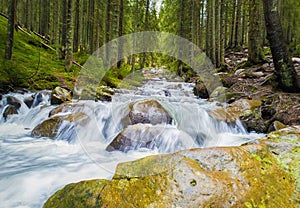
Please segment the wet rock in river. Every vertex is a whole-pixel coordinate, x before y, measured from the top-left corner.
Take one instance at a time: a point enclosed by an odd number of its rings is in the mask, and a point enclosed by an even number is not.
[[[205,99],[209,98],[209,94],[205,85],[203,82],[199,82],[198,84],[197,82],[193,90],[194,95],[195,95],[200,98]]]
[[[18,114],[17,108],[13,105],[8,105],[5,109],[3,113],[3,117],[5,120],[11,115]]]
[[[7,98],[7,104],[15,106],[16,109],[19,109],[21,106],[21,101],[18,99],[12,96],[7,96],[6,100]]]
[[[64,115],[58,116],[54,116],[45,120],[34,128],[31,134],[31,136],[36,138],[43,137],[47,137],[53,139],[55,139],[63,122],[64,121],[68,122],[73,125],[73,124],[77,124],[83,126],[85,126],[90,120],[88,116],[81,112],[73,112],[75,113]]]
[[[173,127],[169,126],[155,126],[144,124],[137,124],[135,125],[129,126],[119,133],[107,147],[106,150],[111,152],[112,151],[118,151],[127,152],[131,150],[136,150],[142,148],[153,149],[157,149],[162,152],[172,152],[184,149],[190,148],[194,145],[194,141],[188,134]]]
[[[51,96],[51,100],[50,98],[51,105],[58,105],[72,100],[72,93],[71,91],[61,87],[57,87],[52,91]]]
[[[28,108],[32,108],[31,107],[34,101],[34,95],[30,95],[30,96],[25,98],[24,101],[24,102]]]
[[[24,101],[24,102],[28,108],[35,107],[39,105],[43,100],[43,96],[42,93],[38,92],[40,93],[33,94],[35,95],[30,95],[30,96],[25,98]]]
[[[143,101],[138,101],[130,105],[130,109],[129,116],[130,124],[134,124],[143,123],[143,124],[148,123],[153,125],[160,124],[171,124],[172,122],[172,118],[170,114],[168,112],[158,101],[154,100],[145,100]]]
[[[43,137],[47,137],[53,139],[56,137],[60,126],[61,126],[63,119],[60,117],[53,117],[44,121],[40,124],[36,126],[33,130],[31,134],[31,136],[36,138]]]

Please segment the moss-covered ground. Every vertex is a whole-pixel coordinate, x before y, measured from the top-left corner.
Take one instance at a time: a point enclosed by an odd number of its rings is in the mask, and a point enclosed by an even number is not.
[[[71,72],[66,72],[64,68],[64,60],[58,58],[57,52],[46,47],[42,44],[43,40],[31,32],[23,28],[27,33],[20,30],[15,30],[14,37],[14,42],[12,60],[5,60],[4,58],[7,35],[7,19],[0,17],[0,92],[4,93],[8,91],[15,91],[21,89],[33,90],[52,89],[58,86],[64,86],[72,89],[75,83],[81,67],[74,64]],[[126,82],[122,80],[131,74],[131,66],[125,64],[119,69],[113,68],[108,71],[100,84],[112,87],[122,86],[123,87],[137,86],[143,81],[143,77],[137,74],[131,79],[126,78]],[[74,56],[74,60],[82,66],[83,66],[90,55],[82,51],[73,54]],[[45,43],[55,49],[58,47],[47,43]]]

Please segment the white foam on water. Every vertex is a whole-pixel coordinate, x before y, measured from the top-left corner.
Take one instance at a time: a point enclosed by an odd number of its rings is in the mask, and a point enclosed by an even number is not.
[[[74,104],[73,111],[83,112],[88,118],[88,123],[84,126],[64,121],[55,140],[47,138],[31,138],[31,132],[36,125],[48,118],[48,114],[56,106],[50,106],[48,92],[43,95],[43,101],[36,107],[28,109],[22,100],[33,93],[21,94],[9,94],[22,101],[22,105],[18,114],[10,117],[5,121],[1,116],[0,127],[0,208],[31,208],[42,207],[43,203],[56,191],[68,184],[91,179],[110,179],[113,175],[117,164],[121,162],[130,161],[150,155],[171,152],[193,147],[229,146],[242,144],[262,136],[261,134],[248,133],[239,121],[234,125],[230,125],[225,122],[216,121],[208,115],[207,110],[215,107],[215,103],[210,103],[194,97],[192,92],[193,84],[156,80],[148,83],[134,91],[126,90],[114,96],[112,103],[88,101],[80,101]],[[129,104],[135,100],[156,99],[164,106],[174,119],[172,123],[157,135],[156,143],[160,148],[132,150],[127,153],[117,152],[108,152],[104,149],[122,129],[122,119],[129,113]],[[0,112],[5,109],[5,95],[0,104]],[[69,112],[64,112],[60,116],[68,116]],[[164,90],[168,90],[169,94],[165,94]]]

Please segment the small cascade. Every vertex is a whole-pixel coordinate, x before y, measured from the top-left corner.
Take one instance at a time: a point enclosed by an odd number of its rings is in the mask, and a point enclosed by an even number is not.
[[[118,163],[133,160],[150,155],[161,153],[169,153],[190,148],[202,148],[207,147],[240,145],[263,135],[255,133],[248,133],[239,120],[229,124],[224,121],[217,121],[209,115],[209,111],[217,107],[217,103],[194,98],[193,92],[193,84],[176,81],[167,81],[163,78],[148,80],[144,85],[133,90],[118,89],[111,102],[97,102],[89,100],[81,100],[70,103],[62,104],[62,109],[58,110],[56,106],[51,106],[49,101],[50,97],[50,91],[42,91],[38,93],[11,93],[3,96],[0,106],[0,200],[3,207],[41,207],[44,201],[57,190],[68,183],[97,178],[111,178]],[[130,114],[133,103],[147,100],[156,100],[163,111],[152,110],[148,117],[157,119],[158,114],[165,111],[173,120],[168,123],[151,124],[147,123],[130,123]],[[32,132],[36,126],[53,117],[59,118],[60,123],[54,138],[42,137],[32,137]],[[6,98],[10,96],[16,98],[20,104],[17,109],[17,114],[13,114],[4,118],[4,113],[9,104]],[[122,147],[117,151],[107,151],[109,146],[113,146],[116,138],[124,139],[131,142],[131,146],[125,146],[122,153]],[[31,99],[29,107],[27,100]],[[49,113],[56,110],[56,113]]]

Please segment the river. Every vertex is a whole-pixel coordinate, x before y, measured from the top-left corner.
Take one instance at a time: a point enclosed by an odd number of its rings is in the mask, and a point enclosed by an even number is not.
[[[34,94],[29,92],[23,93],[12,93],[4,95],[0,103],[0,111],[4,112],[7,96],[13,96],[21,101],[22,103],[17,115],[12,115],[5,121],[1,112],[0,131],[0,208],[30,208],[41,207],[48,197],[67,184],[84,180],[100,178],[109,179],[113,176],[117,163],[129,161],[155,154],[172,152],[187,148],[219,146],[228,146],[239,145],[262,136],[254,132],[248,133],[238,120],[233,126],[223,122],[217,121],[210,117],[207,111],[217,107],[217,103],[195,98],[192,91],[194,84],[175,81],[167,81],[163,79],[150,79],[143,86],[133,90],[119,90],[113,97],[112,102],[76,101],[75,111],[79,111],[89,116],[90,120],[86,126],[75,125],[69,122],[63,123],[59,130],[55,140],[43,137],[39,138],[30,137],[32,129],[47,118],[49,112],[56,107],[49,104],[49,91],[41,91],[43,99],[36,107],[29,109],[23,102],[24,98]],[[159,135],[162,142],[160,146],[151,150],[143,148],[125,153],[117,151],[108,152],[104,149],[122,129],[122,120],[128,113],[130,103],[147,99],[153,99],[159,101],[164,108],[169,112],[173,119],[172,124],[164,125]],[[175,137],[183,146],[173,142]],[[65,114],[71,113],[66,110]]]

